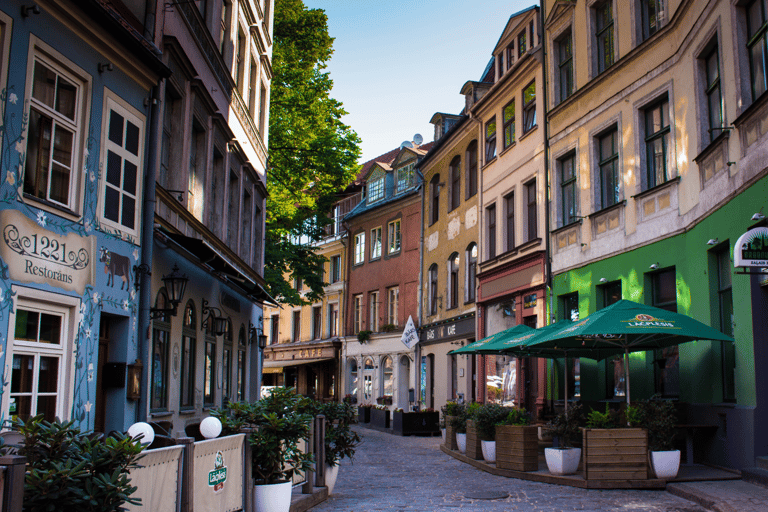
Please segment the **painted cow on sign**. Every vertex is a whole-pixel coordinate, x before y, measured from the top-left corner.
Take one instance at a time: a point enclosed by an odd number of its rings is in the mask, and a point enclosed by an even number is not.
[[[115,275],[122,279],[121,290],[128,289],[130,276],[130,261],[129,257],[117,254],[110,251],[104,247],[100,247],[100,261],[105,263],[105,273],[108,274],[107,281],[107,286],[114,286],[114,281]]]

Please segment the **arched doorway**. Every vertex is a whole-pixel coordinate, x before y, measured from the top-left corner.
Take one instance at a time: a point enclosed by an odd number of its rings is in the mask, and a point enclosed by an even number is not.
[[[373,389],[374,367],[372,358],[366,357],[364,361],[362,375],[363,373],[363,403],[365,404],[372,403],[373,399]]]
[[[397,403],[398,407],[408,410],[409,400],[410,367],[410,358],[406,355],[402,355],[399,359],[397,390]]]

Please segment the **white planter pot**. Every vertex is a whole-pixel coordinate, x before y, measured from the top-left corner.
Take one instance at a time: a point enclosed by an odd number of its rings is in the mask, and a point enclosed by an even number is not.
[[[484,460],[489,463],[495,463],[496,459],[496,441],[486,441],[482,440],[481,443],[482,452]]]
[[[446,443],[446,428],[442,428],[441,430],[442,440],[442,444],[445,445]]]
[[[676,477],[678,473],[680,464],[680,450],[674,450],[672,451],[651,451],[651,457],[653,468],[657,478],[662,479],[672,479]]]
[[[331,466],[326,463],[325,466],[325,482],[328,489],[328,495],[332,494],[336,483],[340,466],[338,464],[335,466]]]
[[[253,497],[254,499],[254,510],[257,512],[288,512],[290,509],[291,501],[292,481],[282,483],[265,485],[255,485]]]
[[[545,456],[548,469],[551,474],[556,475],[566,475],[576,473],[581,455],[581,448],[569,448],[565,449],[553,448],[545,448]]]
[[[456,440],[459,452],[462,453],[466,453],[466,433],[460,434],[461,433],[456,433]]]

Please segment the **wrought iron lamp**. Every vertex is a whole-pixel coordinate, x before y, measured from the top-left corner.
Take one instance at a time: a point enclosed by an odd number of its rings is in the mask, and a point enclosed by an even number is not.
[[[164,308],[150,308],[150,318],[155,319],[167,315],[176,316],[178,305],[182,302],[187,284],[189,279],[186,275],[180,273],[177,265],[175,263],[171,273],[162,277],[166,295],[170,307]],[[139,289],[141,281],[141,275],[143,274],[147,276],[151,275],[150,267],[146,264],[141,264],[132,268],[136,274],[135,283],[135,288]]]
[[[216,336],[220,336],[226,334],[229,329],[229,323],[228,318],[224,317],[220,309],[213,306],[209,306],[209,302],[205,299],[202,300],[202,315],[203,319],[201,325],[201,329],[205,329],[208,323],[212,318],[213,322],[213,330]]]
[[[263,351],[267,345],[267,341],[268,337],[264,332],[263,321],[263,317],[260,317],[259,320],[260,326],[258,327],[253,325],[249,323],[249,332],[250,336],[249,338],[251,343],[255,342],[255,338],[257,338],[258,344],[259,349]],[[260,334],[256,334],[259,332],[260,330]]]

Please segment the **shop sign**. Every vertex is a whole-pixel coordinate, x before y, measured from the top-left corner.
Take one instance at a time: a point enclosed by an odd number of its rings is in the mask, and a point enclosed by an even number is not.
[[[224,464],[223,451],[218,451],[215,458],[214,469],[208,473],[208,486],[213,488],[213,492],[216,494],[220,493],[223,489],[227,478],[227,468]]]
[[[85,286],[93,282],[93,270],[94,236],[82,237],[73,232],[65,236],[48,231],[17,210],[1,210],[0,216],[3,238],[0,242],[0,256],[7,264],[10,278],[20,281],[46,284],[67,290],[84,293]]]
[[[754,267],[768,267],[768,228],[760,227],[745,232],[737,241],[734,247],[734,266],[743,268]]]
[[[418,343],[419,339],[418,332],[415,327],[411,314],[409,317],[401,337],[401,341],[405,344],[408,349],[412,349],[415,344]]]
[[[275,352],[275,360],[290,360],[311,359],[329,357],[334,357],[333,347],[315,347],[313,348],[304,348],[296,350],[291,350]]]
[[[425,328],[423,332],[423,337],[425,342],[447,339],[464,337],[468,335],[474,334],[474,316],[444,324]]]
[[[537,294],[532,294],[524,296],[524,308],[532,308],[536,306],[537,302]]]

